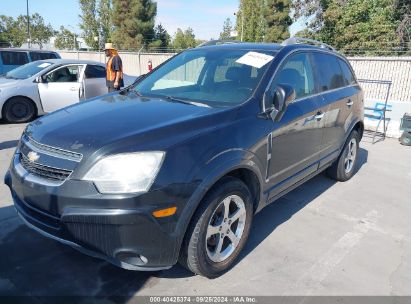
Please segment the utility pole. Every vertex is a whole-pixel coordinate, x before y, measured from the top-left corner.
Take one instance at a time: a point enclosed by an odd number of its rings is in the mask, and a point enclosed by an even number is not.
[[[77,48],[77,36],[75,32],[75,28],[73,26],[69,25],[67,26],[73,30],[72,35],[73,33],[73,50],[76,50]]]
[[[31,48],[31,41],[30,26],[30,22],[29,9],[29,5],[28,0],[26,0],[27,17],[27,32],[28,38],[27,40],[28,44],[28,48]]]

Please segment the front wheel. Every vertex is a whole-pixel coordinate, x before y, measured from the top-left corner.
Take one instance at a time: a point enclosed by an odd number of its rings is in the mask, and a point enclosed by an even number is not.
[[[3,109],[3,113],[5,120],[9,123],[21,123],[28,122],[34,119],[36,114],[36,110],[35,106],[32,101],[24,97],[14,97],[6,102]]]
[[[225,177],[210,191],[202,202],[193,219],[185,238],[180,258],[180,263],[194,273],[210,278],[218,277],[232,266],[245,244],[249,234],[253,215],[253,206],[250,193],[247,187],[241,180],[231,177]]]
[[[358,132],[354,130],[350,135],[346,142],[341,154],[334,164],[331,167],[327,169],[327,175],[332,178],[338,181],[346,181],[350,179],[354,174],[357,163],[360,137]]]

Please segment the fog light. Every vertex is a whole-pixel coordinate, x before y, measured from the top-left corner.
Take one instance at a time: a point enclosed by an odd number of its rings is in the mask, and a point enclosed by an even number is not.
[[[127,251],[123,251],[116,254],[116,259],[120,260],[120,261],[131,265],[142,266],[148,263],[148,259],[146,257],[133,252]]]

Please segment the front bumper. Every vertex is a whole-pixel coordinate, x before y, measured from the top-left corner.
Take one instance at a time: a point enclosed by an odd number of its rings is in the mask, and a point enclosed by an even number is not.
[[[128,196],[105,196],[98,193],[93,185],[87,182],[67,180],[61,185],[55,186],[45,183],[40,183],[20,165],[18,152],[14,157],[10,168],[5,177],[5,182],[10,188],[16,210],[27,225],[44,235],[61,242],[92,256],[102,258],[122,268],[134,270],[148,270],[152,271],[169,268],[176,263],[179,251],[179,238],[174,232],[176,220],[175,216],[158,220],[151,215],[153,209],[158,208],[159,204],[148,204],[144,202],[161,196],[150,193],[138,197]]]

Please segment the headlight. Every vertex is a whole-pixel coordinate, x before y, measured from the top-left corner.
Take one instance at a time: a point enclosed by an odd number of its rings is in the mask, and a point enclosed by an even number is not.
[[[164,152],[138,152],[140,153],[119,154],[103,158],[94,165],[84,177],[83,180],[93,181],[100,193],[112,194],[121,193],[128,193],[147,192],[150,188],[155,179],[160,168],[165,154]]]

